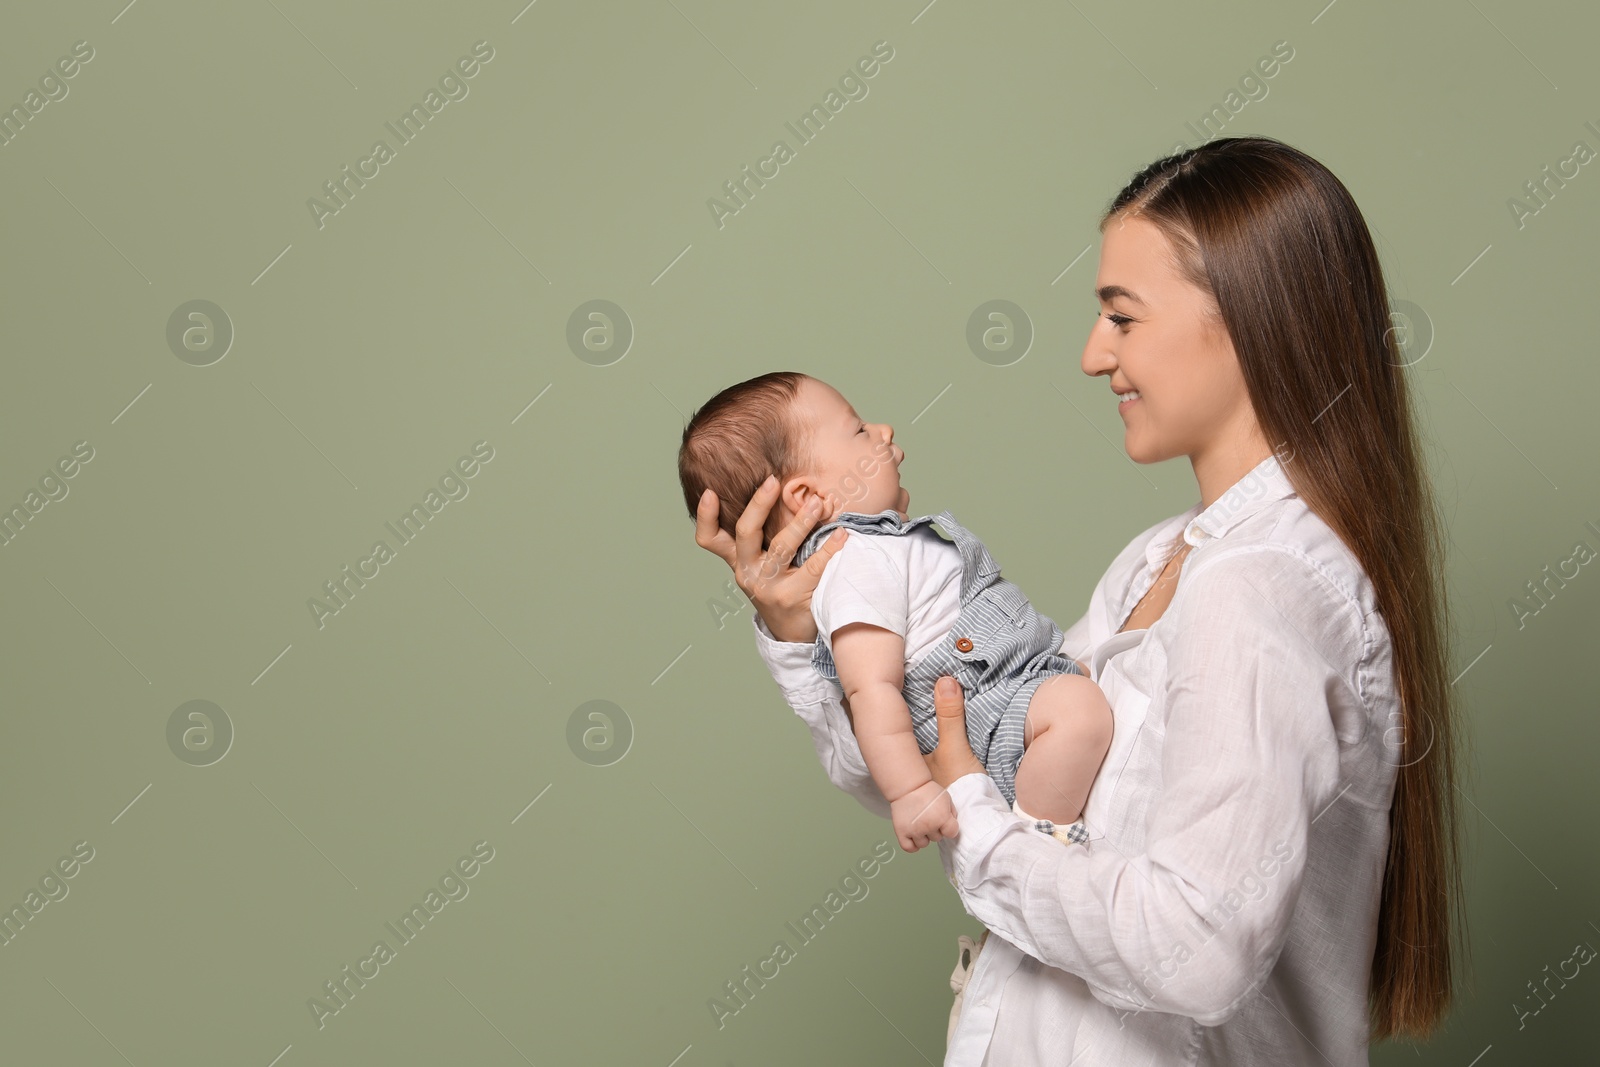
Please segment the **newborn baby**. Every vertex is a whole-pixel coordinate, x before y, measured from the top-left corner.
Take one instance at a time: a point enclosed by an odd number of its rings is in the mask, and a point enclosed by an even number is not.
[[[678,465],[691,517],[705,488],[714,489],[720,506],[719,523],[730,532],[752,495],[770,473],[778,477],[781,491],[764,530],[762,548],[814,498],[821,500],[820,519],[793,558],[797,566],[839,525],[853,534],[828,562],[810,602],[819,632],[811,661],[821,675],[838,684],[867,768],[890,805],[895,833],[907,853],[957,832],[954,808],[922,759],[938,742],[933,693],[938,676],[951,674],[963,685],[968,743],[1012,808],[1064,842],[1087,840],[1076,821],[1110,741],[1112,718],[1108,703],[1079,663],[1059,653],[1064,635],[1051,619],[1036,612],[1017,586],[1005,579],[983,544],[947,512],[910,518],[908,493],[898,481],[903,455],[886,424],[865,424],[843,396],[817,378],[779,371],[727,388],[700,408],[686,428]]]

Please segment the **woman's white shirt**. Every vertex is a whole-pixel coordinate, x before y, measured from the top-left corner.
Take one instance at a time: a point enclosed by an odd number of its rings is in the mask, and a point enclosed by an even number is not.
[[[1093,591],[1088,612],[1065,632],[1062,652],[1088,664],[1114,710],[1114,738],[1085,805],[1088,845],[1063,845],[1010,811],[987,775],[969,774],[950,785],[961,833],[939,844],[944,867],[966,910],[991,931],[966,986],[959,1024],[945,1056],[946,1067],[1042,1067],[1046,1064],[1223,1067],[1368,1064],[1367,994],[1401,732],[1389,637],[1368,578],[1346,546],[1296,495],[1276,456],[1269,456],[1203,511],[1197,505],[1140,533],[1114,560]],[[890,811],[864,763],[835,687],[810,668],[810,643],[778,643],[753,612],[758,649],[788,702],[806,725],[829,780],[885,819]],[[1150,628],[1117,633],[1181,539],[1192,545],[1169,608]]]

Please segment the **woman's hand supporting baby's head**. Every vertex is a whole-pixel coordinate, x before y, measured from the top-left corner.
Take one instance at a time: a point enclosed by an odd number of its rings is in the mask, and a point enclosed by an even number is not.
[[[774,476],[761,484],[735,524],[736,536],[731,537],[719,522],[721,504],[710,488],[701,494],[696,513],[696,544],[722,558],[733,571],[736,584],[749,598],[776,641],[811,642],[819,636],[810,607],[812,596],[829,559],[845,543],[848,533],[844,528],[836,529],[799,568],[790,562],[818,520],[820,498],[814,498],[803,511],[774,535],[766,551],[762,550],[763,529],[778,495],[778,481]]]

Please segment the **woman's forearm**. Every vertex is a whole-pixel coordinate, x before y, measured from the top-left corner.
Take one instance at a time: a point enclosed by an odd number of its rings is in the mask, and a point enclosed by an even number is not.
[[[842,704],[840,690],[818,674],[810,664],[813,642],[793,643],[775,641],[759,614],[751,614],[757,649],[787,703],[809,730],[817,756],[829,780],[838,788],[854,797],[867,811],[886,819],[891,817],[890,806],[870,773]]]

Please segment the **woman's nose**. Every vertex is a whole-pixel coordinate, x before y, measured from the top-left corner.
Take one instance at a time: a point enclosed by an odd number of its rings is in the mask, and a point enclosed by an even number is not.
[[[1097,317],[1095,324],[1091,329],[1081,357],[1081,369],[1086,375],[1095,376],[1112,373],[1118,364],[1108,345],[1102,342],[1099,328],[1104,320]]]

